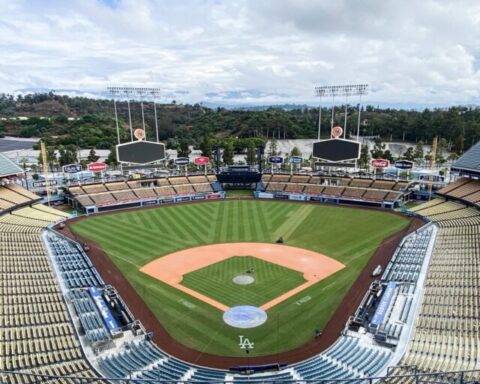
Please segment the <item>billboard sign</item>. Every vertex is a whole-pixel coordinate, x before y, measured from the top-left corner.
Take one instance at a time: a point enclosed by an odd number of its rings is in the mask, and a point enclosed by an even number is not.
[[[282,164],[283,162],[283,157],[279,156],[269,156],[268,159],[268,163],[273,164]]]
[[[47,182],[45,181],[37,181],[32,183],[33,187],[37,188],[38,187],[45,187],[47,186]],[[58,185],[58,184],[57,180],[53,179],[54,180],[48,180],[48,186],[53,186]]]
[[[308,198],[304,195],[300,194],[291,194],[288,196],[289,200],[302,201],[304,201]]]
[[[294,164],[301,164],[303,160],[302,157],[298,156],[291,156],[289,159],[289,163]]]
[[[77,173],[82,171],[82,168],[80,164],[68,164],[70,165],[66,165],[62,168],[64,173]]]
[[[386,168],[390,166],[390,164],[389,160],[385,159],[373,159],[371,162],[371,166],[375,168]]]
[[[209,163],[209,158],[205,156],[202,156],[194,158],[194,164],[197,165],[208,165]]]
[[[101,162],[95,162],[94,163],[90,163],[87,167],[89,171],[96,172],[101,172],[106,170],[107,169],[107,165],[105,163]]]
[[[412,161],[404,160],[396,160],[394,164],[395,168],[400,169],[412,169],[413,167],[413,163]]]
[[[258,198],[272,199],[274,198],[274,194],[265,192],[258,192],[257,195]]]
[[[174,160],[176,161],[174,161],[176,165],[185,166],[183,165],[188,165],[189,163],[189,159],[185,157],[180,157],[176,159]]]

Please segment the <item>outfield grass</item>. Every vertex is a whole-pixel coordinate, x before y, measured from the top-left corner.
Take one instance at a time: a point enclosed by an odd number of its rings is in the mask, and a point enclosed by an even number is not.
[[[301,345],[312,339],[316,328],[323,329],[346,293],[383,239],[408,226],[407,218],[376,210],[364,210],[325,205],[301,204],[276,201],[234,200],[170,206],[92,217],[73,224],[73,230],[82,236],[94,240],[101,246],[138,292],[170,334],[184,344],[202,351],[221,355],[244,356],[238,345],[238,335],[248,336],[255,344],[255,349],[250,352],[252,356],[269,354],[292,349]],[[275,242],[282,235],[286,245],[301,247],[327,255],[345,264],[345,268],[268,310],[268,321],[260,327],[248,330],[242,330],[229,327],[222,321],[222,312],[139,271],[140,267],[159,257],[185,248],[214,243],[237,242]]]
[[[300,285],[306,281],[303,277],[303,273],[250,256],[235,256],[219,262],[205,267],[184,275],[181,284],[231,307],[239,304],[246,305],[260,306]],[[254,283],[247,285],[240,285],[236,284],[232,281],[235,276],[242,275],[246,275],[249,270],[255,272],[250,274],[255,278]]]

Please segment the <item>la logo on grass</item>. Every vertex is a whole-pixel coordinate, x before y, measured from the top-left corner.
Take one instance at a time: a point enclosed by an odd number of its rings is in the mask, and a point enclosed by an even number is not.
[[[248,338],[243,336],[244,335],[239,335],[239,339],[240,341],[239,343],[240,349],[245,349],[249,350],[250,349],[254,349],[254,342],[251,342]]]

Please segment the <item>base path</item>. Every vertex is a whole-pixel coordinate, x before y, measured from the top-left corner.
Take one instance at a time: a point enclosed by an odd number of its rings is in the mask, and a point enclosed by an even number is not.
[[[259,308],[266,310],[300,292],[321,280],[344,268],[344,264],[319,253],[300,248],[278,244],[262,243],[243,243],[227,243],[210,245],[192,248],[169,254],[159,258],[143,266],[140,271],[195,297],[225,312],[229,307],[204,295],[180,284],[184,275],[199,269],[235,256],[252,256],[302,273],[306,282],[264,304]]]

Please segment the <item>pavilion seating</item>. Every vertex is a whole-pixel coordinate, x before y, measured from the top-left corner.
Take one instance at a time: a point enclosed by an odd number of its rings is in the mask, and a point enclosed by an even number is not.
[[[196,192],[214,192],[210,183],[199,183],[197,184],[192,184],[192,185]]]
[[[385,197],[387,194],[387,192],[386,191],[378,190],[368,189],[364,195],[363,196],[365,199],[377,201],[382,201]]]
[[[102,193],[90,195],[89,196],[95,204],[99,205],[106,204],[114,203],[116,200],[113,195],[109,192],[105,192],[107,193]]]
[[[373,181],[372,179],[367,179],[356,178],[352,179],[349,185],[349,186],[353,187],[368,188],[372,185]]]
[[[187,177],[172,177],[168,179],[171,185],[178,185],[189,184],[189,181]]]
[[[155,187],[154,189],[158,196],[163,197],[168,196],[172,196],[176,194],[176,192],[173,188],[172,186],[162,186],[160,187]]]
[[[207,178],[208,177],[201,175],[203,176],[189,176],[188,179],[191,184],[207,183],[209,182]]]
[[[137,188],[139,189],[134,189],[133,191],[138,198],[144,199],[149,198],[153,198],[157,197],[157,194],[156,194],[154,189],[152,188]]]
[[[121,201],[136,200],[137,198],[133,191],[129,190],[124,190],[126,191],[122,191],[112,192],[112,194],[115,198],[117,201]]]
[[[127,183],[123,182],[114,182],[110,183],[106,183],[105,186],[109,191],[117,191],[127,189],[129,189],[129,185]]]
[[[177,184],[179,185],[174,185],[174,188],[176,192],[178,195],[187,194],[193,194],[196,192],[191,184]]]
[[[277,174],[273,174],[270,180],[272,182],[282,182],[284,183],[289,181],[290,179],[290,175]]]
[[[83,185],[82,188],[85,192],[85,193],[90,194],[95,193],[106,192],[107,190],[107,189],[104,184],[92,184],[90,185]]]
[[[362,188],[346,188],[343,193],[342,196],[342,197],[351,198],[356,198],[361,199],[367,190]]]

